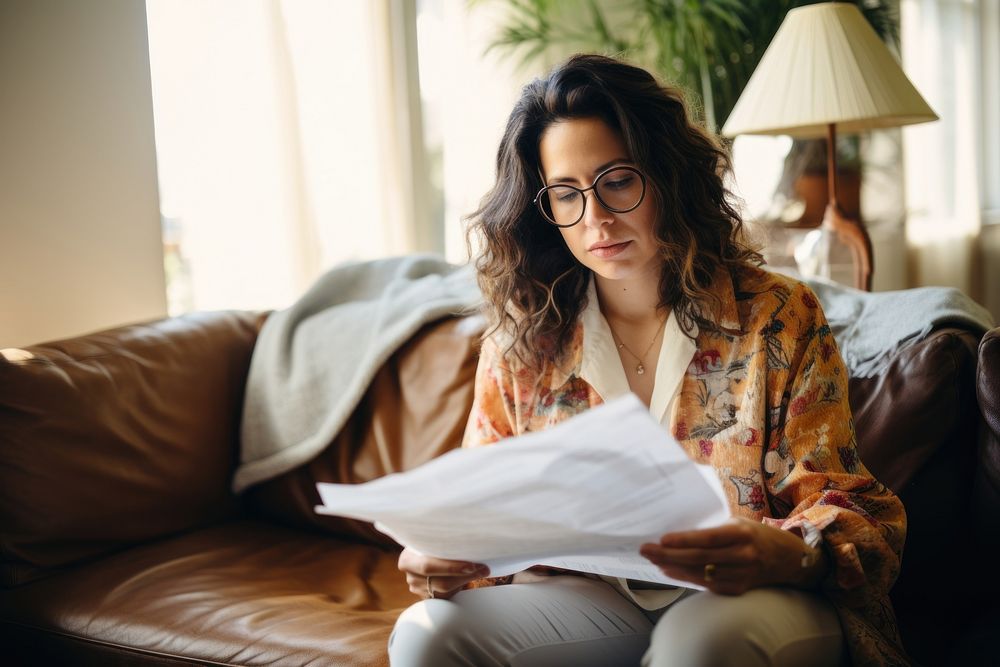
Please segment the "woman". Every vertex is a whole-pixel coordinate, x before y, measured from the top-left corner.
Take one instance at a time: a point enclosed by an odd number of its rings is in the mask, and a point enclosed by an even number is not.
[[[655,665],[816,665],[905,663],[887,593],[898,572],[906,525],[902,505],[858,460],[843,363],[815,297],[804,284],[760,270],[760,256],[741,243],[741,221],[722,182],[728,158],[712,139],[689,121],[679,92],[662,86],[647,72],[610,58],[578,55],[525,87],[509,119],[497,156],[497,181],[469,228],[482,242],[478,276],[494,326],[484,341],[464,446],[476,447],[546,427],[631,390],[694,458],[717,469],[734,517],[721,527],[666,534],[640,551],[669,577],[706,587],[705,592],[540,568],[493,580],[481,564],[440,560],[405,549],[398,562],[413,592],[428,598],[402,613],[389,644],[393,665]]]

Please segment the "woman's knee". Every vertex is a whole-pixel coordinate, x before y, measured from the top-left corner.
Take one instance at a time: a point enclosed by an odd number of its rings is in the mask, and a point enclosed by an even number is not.
[[[392,667],[417,666],[424,665],[431,666],[468,665],[469,656],[463,656],[459,649],[461,636],[468,633],[470,623],[460,607],[448,601],[430,599],[416,603],[405,610],[397,620],[389,640],[388,651]]]
[[[658,667],[669,665],[839,665],[843,639],[839,622],[832,606],[819,595],[791,589],[764,588],[754,590],[739,596],[730,596],[702,593],[685,598],[668,609],[653,630],[649,649],[642,664]]]
[[[735,598],[706,593],[691,596],[675,604],[660,618],[651,635],[649,648],[642,661],[643,667],[666,667],[675,665],[752,666],[769,664],[768,657],[754,640],[752,631],[748,631],[748,619],[742,606],[731,604]]]

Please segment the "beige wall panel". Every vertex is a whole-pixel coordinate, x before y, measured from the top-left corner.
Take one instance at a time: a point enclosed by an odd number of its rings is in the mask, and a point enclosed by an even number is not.
[[[0,5],[0,347],[25,345],[124,323],[162,316],[166,313],[145,11],[145,2],[130,0],[1,0]]]

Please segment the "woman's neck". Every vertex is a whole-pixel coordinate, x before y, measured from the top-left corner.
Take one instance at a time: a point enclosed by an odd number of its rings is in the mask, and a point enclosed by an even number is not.
[[[659,290],[659,275],[650,275],[626,280],[607,280],[595,274],[595,284],[601,311],[606,319],[640,326],[646,323],[662,321],[664,313],[659,311],[658,306],[660,301]]]

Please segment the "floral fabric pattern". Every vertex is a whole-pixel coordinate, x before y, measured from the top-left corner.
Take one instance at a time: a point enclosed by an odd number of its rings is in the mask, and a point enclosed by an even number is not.
[[[854,665],[907,665],[887,593],[898,575],[906,525],[904,509],[896,496],[871,476],[860,460],[847,393],[847,372],[816,296],[802,283],[749,266],[735,274],[719,273],[711,288],[723,305],[718,328],[701,327],[695,342],[697,349],[686,372],[670,420],[670,430],[692,459],[713,466],[724,486],[733,514],[761,521],[778,528],[799,532],[807,522],[821,531],[832,568],[822,588],[837,608]],[[602,402],[596,391],[578,376],[582,360],[582,325],[562,363],[535,372],[504,351],[506,344],[497,333],[484,341],[477,373],[475,395],[463,446],[479,446],[555,424]]]

